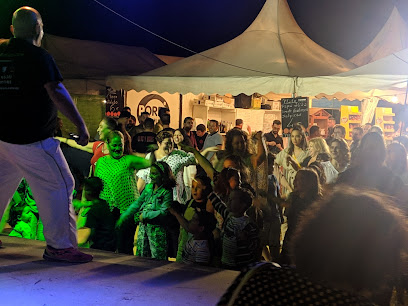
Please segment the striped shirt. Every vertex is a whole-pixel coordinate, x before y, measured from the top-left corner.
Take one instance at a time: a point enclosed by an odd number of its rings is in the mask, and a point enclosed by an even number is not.
[[[182,255],[182,261],[185,263],[192,263],[209,264],[211,256],[210,255],[209,245],[208,240],[195,240],[192,234],[189,234],[190,236],[184,248]]]
[[[260,247],[259,229],[250,219],[249,217],[245,215],[241,217],[234,217],[223,202],[221,200],[215,193],[211,193],[209,197],[215,210],[220,213],[224,220],[224,227],[222,237],[222,259],[221,257],[222,264],[230,268],[240,268],[258,260],[258,256]]]

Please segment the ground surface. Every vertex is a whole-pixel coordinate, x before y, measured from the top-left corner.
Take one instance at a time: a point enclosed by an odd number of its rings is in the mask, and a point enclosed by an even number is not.
[[[191,266],[168,262],[152,260],[100,251],[85,249],[94,256],[94,261],[86,264],[71,264],[46,262],[42,258],[45,243],[26,239],[0,236],[4,246],[0,249],[0,305],[8,305],[99,305],[214,305],[239,273],[237,272],[197,266]]]

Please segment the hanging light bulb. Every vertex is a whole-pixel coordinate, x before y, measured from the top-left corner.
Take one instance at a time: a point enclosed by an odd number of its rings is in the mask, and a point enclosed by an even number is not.
[[[398,103],[398,99],[397,96],[393,96],[393,98],[392,96],[390,101],[393,103]]]

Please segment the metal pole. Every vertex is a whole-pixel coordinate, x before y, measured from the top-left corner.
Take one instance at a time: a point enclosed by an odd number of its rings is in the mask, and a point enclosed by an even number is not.
[[[407,104],[408,87],[408,81],[407,79],[406,88],[405,96],[404,105],[404,112],[405,112]],[[402,133],[402,132],[405,126],[405,122],[406,118],[403,118],[401,125],[400,134],[401,137]]]

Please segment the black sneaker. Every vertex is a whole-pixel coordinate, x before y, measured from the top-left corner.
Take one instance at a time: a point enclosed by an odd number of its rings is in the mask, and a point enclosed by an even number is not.
[[[92,255],[86,254],[73,247],[64,249],[56,249],[52,247],[48,246],[47,246],[44,252],[43,257],[45,260],[52,261],[64,262],[75,263],[86,263],[92,261],[93,257]]]

